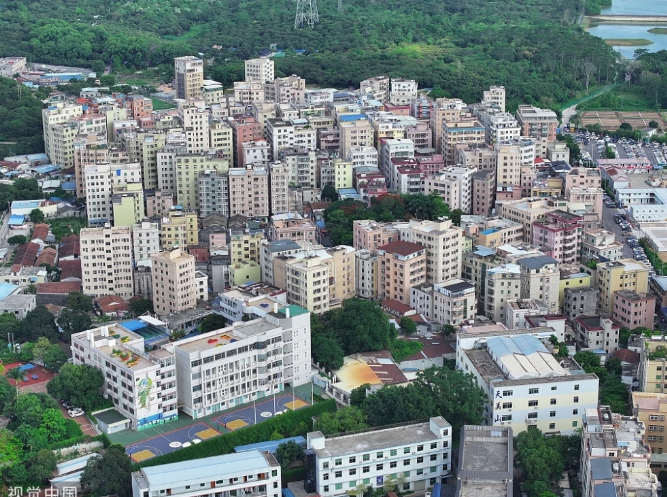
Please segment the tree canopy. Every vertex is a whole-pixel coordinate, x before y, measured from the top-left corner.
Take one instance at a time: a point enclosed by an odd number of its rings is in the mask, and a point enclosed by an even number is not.
[[[355,407],[345,407],[333,413],[324,413],[314,422],[314,430],[321,431],[324,435],[343,433],[367,428],[368,424],[366,423],[364,413],[359,409]]]
[[[88,411],[93,409],[103,403],[103,399],[99,393],[104,383],[104,378],[100,370],[88,365],[65,364],[61,368],[58,375],[48,382],[47,387],[48,393],[55,398],[71,401],[70,402],[74,405]]]
[[[201,324],[201,329],[203,333],[223,328],[227,325],[227,321],[222,315],[215,313],[210,314],[204,318]]]
[[[101,457],[90,459],[87,464],[81,476],[81,484],[84,492],[89,492],[92,497],[99,497],[116,494],[119,497],[132,497],[131,478],[131,459],[125,454],[125,449],[122,445],[113,444],[108,447]]]

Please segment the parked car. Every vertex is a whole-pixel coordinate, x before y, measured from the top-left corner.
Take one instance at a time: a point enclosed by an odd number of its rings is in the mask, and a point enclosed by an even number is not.
[[[76,408],[68,410],[68,414],[72,417],[77,417],[82,416],[84,415],[84,411],[82,409],[78,408]]]

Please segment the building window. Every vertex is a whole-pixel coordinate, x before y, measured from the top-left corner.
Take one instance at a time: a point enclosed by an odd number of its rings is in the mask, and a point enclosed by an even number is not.
[[[335,459],[335,466],[339,466],[342,465],[342,459]]]
[[[349,475],[351,476],[356,475],[356,469],[350,469],[349,471]]]
[[[323,480],[327,481],[328,479],[329,481],[329,475],[328,473],[324,473],[323,476]]]
[[[578,391],[580,386],[579,384],[575,384],[574,386],[574,390],[577,391]]]
[[[435,443],[431,443],[430,448],[432,449],[436,449],[437,447],[437,442],[433,442]]]
[[[335,471],[335,478],[341,478],[342,476],[342,471]]]
[[[528,393],[531,395],[534,394],[538,394],[539,392],[539,388],[531,388]]]
[[[511,390],[506,390],[502,392],[503,397],[511,396],[513,395],[513,391]]]
[[[379,471],[383,470],[383,464],[377,464],[376,466],[376,470]]]
[[[550,399],[550,405],[556,405],[556,399]]]
[[[536,412],[531,412],[533,413],[528,413],[527,417],[529,418],[527,419],[537,419],[538,415],[538,413]]]
[[[329,486],[327,485],[326,484],[323,488],[325,493],[328,492],[329,492]]]
[[[437,460],[437,454],[433,454],[430,456],[430,460],[433,461]]]
[[[502,406],[503,409],[511,409],[513,404],[511,403],[513,402],[505,402],[507,403],[503,403]]]
[[[365,473],[366,473],[370,472],[370,468],[369,466],[365,466],[362,468],[362,472]]]
[[[572,421],[572,427],[575,428],[578,426],[578,422],[576,421]]]
[[[538,400],[532,400],[528,402],[528,406],[531,407],[537,407],[538,405]]]
[[[574,403],[578,403],[579,401],[579,397],[577,396],[575,396],[573,400]]]
[[[410,452],[410,447],[404,447],[404,454],[409,454]]]
[[[376,457],[377,458],[382,458],[383,456],[383,452],[377,452]]]
[[[551,430],[555,429],[555,423],[550,423],[549,425],[549,429]]]
[[[369,461],[370,459],[370,454],[364,454],[363,457],[363,461]]]
[[[350,457],[349,459],[349,463],[352,464],[356,463],[356,457]]]
[[[552,417],[556,417],[556,411],[550,411],[549,416]]]
[[[391,449],[390,452],[390,457],[396,456],[397,454],[397,449]]]
[[[578,409],[573,409],[573,415],[578,415]]]
[[[335,489],[337,490],[341,490],[342,488],[342,483],[336,483],[335,485]]]
[[[410,465],[410,459],[407,459],[403,461],[403,465],[405,466]]]
[[[397,463],[396,461],[392,461],[391,463],[390,461],[390,468],[395,468],[397,467]]]

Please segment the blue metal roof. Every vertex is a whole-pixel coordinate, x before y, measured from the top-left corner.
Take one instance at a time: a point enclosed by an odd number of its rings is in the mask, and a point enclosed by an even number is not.
[[[613,477],[610,458],[606,457],[604,458],[593,459],[590,461],[591,467],[591,478],[594,480],[612,480]]]
[[[9,225],[19,226],[23,224],[25,220],[25,216],[23,215],[11,215],[9,221]]]
[[[0,300],[5,298],[8,296],[13,294],[19,287],[20,286],[9,283],[6,283],[2,282],[4,283],[0,283]]]
[[[496,252],[492,249],[481,245],[477,245],[475,251],[473,252],[477,255],[484,256],[494,255]]]
[[[61,166],[50,164],[46,164],[44,165],[36,166],[32,168],[32,170],[40,174],[44,174],[62,169]]]
[[[61,188],[66,191],[75,191],[76,189],[76,187],[75,182],[65,182],[61,183]]]
[[[353,121],[366,119],[366,116],[362,114],[352,114],[348,115],[342,115],[338,117],[339,121],[344,122],[349,122]]]
[[[146,323],[144,321],[138,320],[130,320],[132,321],[123,322],[122,325],[124,327],[131,331],[133,331],[146,327]]]
[[[605,483],[594,485],[594,497],[617,497],[616,488],[613,482],[605,482]]]
[[[275,454],[277,448],[280,444],[288,442],[293,441],[300,445],[305,447],[306,441],[304,437],[300,436],[296,436],[294,437],[284,438],[279,440],[271,441],[267,441],[244,445],[235,447],[234,449],[236,453],[245,452],[251,450],[255,450],[268,451]]]
[[[516,354],[520,354],[526,356],[538,352],[549,352],[539,339],[533,336],[522,335],[511,337],[494,337],[487,340],[487,347],[495,353],[499,357]]]

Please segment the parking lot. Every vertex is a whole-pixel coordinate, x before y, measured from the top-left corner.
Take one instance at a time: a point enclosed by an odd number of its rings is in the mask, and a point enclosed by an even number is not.
[[[650,162],[653,167],[658,166],[667,167],[667,145],[660,145],[656,143],[645,143],[623,138],[619,139],[608,137],[602,137],[597,135],[584,132],[581,132],[572,134],[582,150],[582,159],[595,161],[600,158],[604,157],[605,146],[608,145],[614,152],[617,158],[645,158]]]

